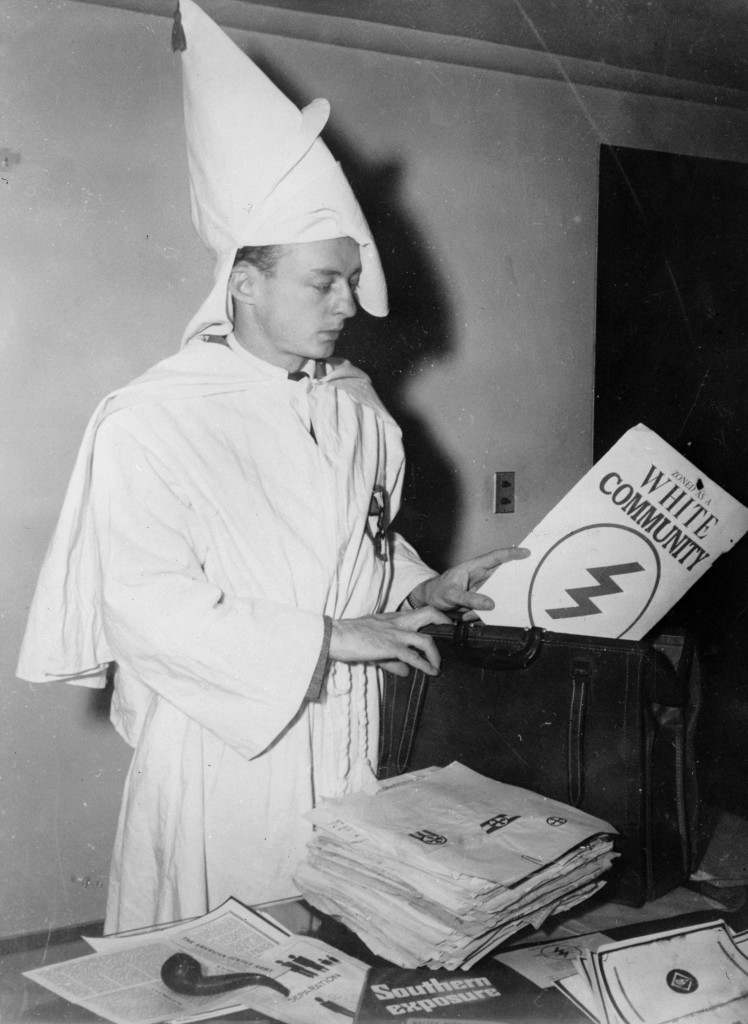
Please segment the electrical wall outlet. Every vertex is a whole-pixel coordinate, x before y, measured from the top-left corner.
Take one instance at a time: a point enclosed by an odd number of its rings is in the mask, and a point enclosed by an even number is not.
[[[514,471],[500,471],[494,473],[493,513],[513,513],[515,510],[515,475]]]

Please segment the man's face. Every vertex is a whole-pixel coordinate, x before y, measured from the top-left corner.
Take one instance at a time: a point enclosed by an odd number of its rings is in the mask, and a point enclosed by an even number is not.
[[[297,370],[307,359],[323,359],[331,356],[345,321],[356,313],[355,291],[361,271],[358,243],[348,236],[322,241],[286,245],[273,271],[266,275],[253,267],[244,267],[239,273],[248,275],[244,279],[245,289],[233,293],[238,300],[236,331],[238,340],[255,355],[289,371]]]

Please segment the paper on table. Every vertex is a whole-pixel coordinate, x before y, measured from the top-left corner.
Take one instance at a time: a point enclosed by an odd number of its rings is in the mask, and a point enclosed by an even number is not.
[[[593,952],[584,952],[577,963],[577,968],[595,999],[597,1016],[609,1024],[724,1024],[731,1024],[745,1019],[748,1012],[748,959],[722,920],[683,928],[669,930],[603,945]]]
[[[289,934],[284,928],[231,899],[207,916],[138,936],[129,935],[104,939],[104,948],[110,950],[30,971],[25,975],[66,999],[118,1024],[160,1024],[165,1021],[183,1021],[222,1014],[247,1006],[289,1024],[339,1024],[342,1013],[353,1014],[365,979],[367,966],[318,940]],[[199,960],[206,973],[258,972],[273,978],[288,990],[287,996],[266,987],[246,987],[216,996],[183,996],[169,990],[160,979],[161,965],[175,952],[187,952]]]
[[[722,553],[729,549],[748,529],[748,510],[652,431],[640,424],[627,432],[562,499],[522,542],[531,556],[501,564],[479,590],[494,599],[495,608],[480,615],[487,624],[525,627],[536,626],[558,632],[637,640],[642,638]]]
[[[175,940],[183,935],[189,943],[197,938],[209,937],[212,946],[217,953],[230,953],[245,952],[250,955],[254,949],[261,949],[289,937],[292,933],[276,921],[256,909],[250,909],[233,899],[229,899],[214,910],[203,916],[105,936],[84,936],[85,941],[96,951],[109,953],[166,940]],[[233,944],[238,932],[241,936],[242,950],[237,950]]]
[[[609,941],[609,937],[599,931],[569,938],[525,946],[495,954],[494,959],[510,967],[527,978],[540,988],[551,988],[558,980],[571,976],[577,977],[573,961],[582,954],[583,950],[594,950]]]
[[[600,1020],[594,995],[590,986],[583,976],[579,974],[574,974],[556,980],[555,987],[574,1005],[591,1019],[595,1024],[599,1024]]]

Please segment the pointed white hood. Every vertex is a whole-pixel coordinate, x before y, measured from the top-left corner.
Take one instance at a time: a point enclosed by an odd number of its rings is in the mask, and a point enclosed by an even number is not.
[[[214,288],[186,329],[182,343],[201,333],[227,334],[232,328],[232,313],[227,284],[238,247],[314,241],[350,236],[360,245],[362,272],[357,294],[361,306],[373,315],[384,316],[388,313],[386,284],[374,240],[346,177],[319,136],[330,114],[328,101],[317,99],[300,111],[192,0],[179,0],[173,39],[182,56],[184,108],[193,222],[203,242],[216,253]]]

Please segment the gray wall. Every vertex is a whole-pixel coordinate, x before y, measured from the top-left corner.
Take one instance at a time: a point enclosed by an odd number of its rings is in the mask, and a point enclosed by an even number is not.
[[[384,327],[362,316],[347,343],[403,422],[414,465],[409,490],[415,506],[402,523],[436,562],[450,561],[497,544],[517,542],[590,463],[594,342],[597,163],[600,142],[748,161],[748,115],[675,100],[660,99],[289,39],[236,34],[298,103],[327,95],[334,109],[326,139],[351,173],[380,241],[393,290],[393,315]],[[65,0],[3,0],[0,163],[3,429],[0,438],[5,489],[0,542],[5,581],[0,619],[2,829],[0,836],[0,936],[102,917],[108,858],[128,754],[90,691],[63,685],[29,685],[13,678],[27,605],[86,419],[101,396],[170,352],[209,285],[210,262],[189,225],[177,60],[169,53],[167,20]],[[517,472],[517,512],[511,517],[490,514],[490,477],[497,468]]]

